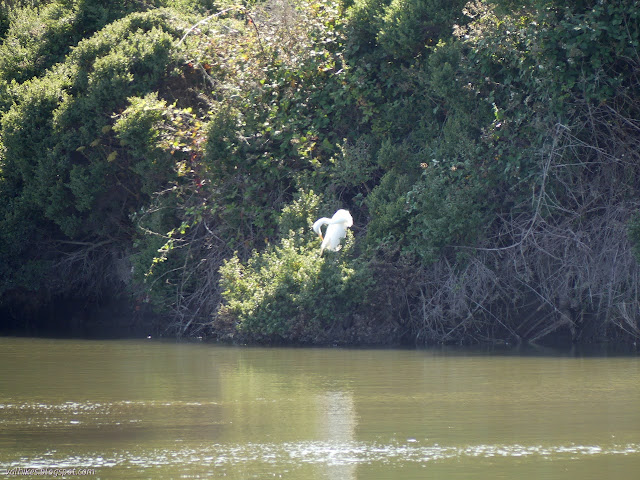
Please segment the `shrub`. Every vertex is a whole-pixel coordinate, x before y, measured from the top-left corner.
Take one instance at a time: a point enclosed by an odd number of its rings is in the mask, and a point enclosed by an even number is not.
[[[243,265],[236,256],[225,262],[220,270],[225,306],[223,312],[236,318],[239,332],[251,340],[266,341],[288,341],[308,343],[324,343],[341,338],[361,304],[366,285],[363,275],[356,272],[349,259],[353,238],[350,234],[346,246],[339,252],[329,252],[321,257],[317,242],[308,238],[314,233],[307,230],[293,231],[277,245],[262,253],[256,253]]]
[[[0,49],[0,78],[7,80],[14,80],[20,83],[33,77],[42,75],[47,69],[64,60],[65,56],[83,39],[88,37],[107,25],[137,10],[141,7],[125,0],[110,1],[106,3],[93,0],[15,2],[19,4],[1,9],[5,16],[6,31]]]
[[[441,39],[449,39],[454,24],[460,24],[462,19],[462,8],[467,1],[427,0],[393,0],[385,9],[382,19],[382,24],[377,35],[377,40],[383,52],[394,58],[404,60],[411,59],[418,55],[424,55],[428,48],[435,47]]]
[[[143,189],[148,194],[167,180],[167,164],[158,164],[159,157],[141,157],[142,152],[154,151],[152,147],[143,147],[140,143],[152,141],[152,137],[135,139],[126,131],[134,127],[127,119],[131,109],[119,121],[114,132],[114,115],[125,110],[129,97],[144,94],[157,87],[171,61],[173,40],[180,32],[169,11],[157,11],[150,13],[135,13],[106,27],[101,32],[79,43],[65,59],[40,76],[10,87],[15,101],[0,121],[0,134],[4,148],[2,155],[2,177],[0,183],[4,228],[16,234],[10,240],[19,246],[21,254],[39,264],[45,259],[53,261],[56,249],[91,248],[116,242],[126,242],[133,229],[127,216],[144,200]],[[147,118],[137,129],[149,127],[151,119]],[[27,226],[27,222],[35,222],[36,228]],[[46,248],[39,242],[47,240]]]

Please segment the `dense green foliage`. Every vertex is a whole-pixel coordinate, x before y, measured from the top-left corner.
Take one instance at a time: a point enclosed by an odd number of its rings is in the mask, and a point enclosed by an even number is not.
[[[535,341],[557,331],[574,340],[639,337],[640,277],[633,252],[639,250],[640,98],[640,5],[634,0],[610,2],[386,0],[320,1],[269,0],[252,4],[174,1],[114,2],[61,1],[3,2],[0,14],[0,303],[15,306],[33,291],[43,304],[59,297],[125,297],[136,309],[148,305],[165,316],[168,328],[179,334],[202,333],[235,340],[315,343]],[[356,222],[342,251],[322,254],[310,226],[318,216],[329,216],[338,208],[349,208]]]

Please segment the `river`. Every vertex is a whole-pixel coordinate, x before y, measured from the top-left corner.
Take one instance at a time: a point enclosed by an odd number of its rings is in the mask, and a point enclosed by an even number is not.
[[[573,354],[449,349],[417,350],[231,347],[201,343],[181,343],[150,340],[71,340],[0,337],[0,474],[10,478],[77,478],[108,479],[174,478],[335,480],[418,479],[637,479],[640,474],[640,356],[582,356]]]

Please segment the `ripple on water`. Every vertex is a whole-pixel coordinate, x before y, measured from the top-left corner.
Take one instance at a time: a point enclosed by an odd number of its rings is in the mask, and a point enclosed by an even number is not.
[[[380,463],[388,465],[411,463],[423,463],[465,457],[487,458],[496,457],[538,457],[553,460],[577,459],[598,455],[627,455],[640,453],[640,444],[613,445],[606,447],[598,445],[471,445],[467,446],[427,445],[398,443],[305,441],[307,442],[283,443],[212,444],[196,448],[186,448],[171,450],[153,450],[141,453],[125,451],[115,452],[108,457],[102,454],[56,458],[55,450],[32,459],[22,458],[2,467],[9,468],[19,467],[34,468],[50,467],[53,461],[58,469],[80,465],[93,468],[118,466],[143,468],[198,463],[222,468],[254,463],[284,467],[305,464],[322,464],[331,466]]]
[[[143,412],[153,410],[174,409],[175,407],[196,409],[204,407],[216,406],[218,402],[168,401],[134,401],[124,400],[109,402],[84,402],[70,401],[52,404],[39,402],[11,403],[0,403],[0,410],[3,414],[0,418],[0,427],[5,426],[20,425],[28,418],[28,423],[48,427],[67,424],[76,424],[81,423],[85,420],[94,425],[115,425],[139,422]]]

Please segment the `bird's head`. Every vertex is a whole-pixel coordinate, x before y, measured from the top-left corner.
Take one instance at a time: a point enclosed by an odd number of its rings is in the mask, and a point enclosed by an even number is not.
[[[320,219],[314,223],[312,229],[313,227],[314,232],[319,236],[321,240],[323,240],[323,236],[322,233],[321,228],[324,223],[319,220],[323,220],[325,219]]]

